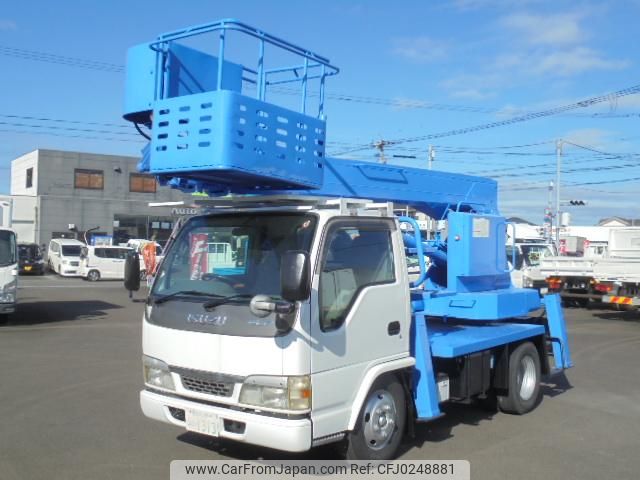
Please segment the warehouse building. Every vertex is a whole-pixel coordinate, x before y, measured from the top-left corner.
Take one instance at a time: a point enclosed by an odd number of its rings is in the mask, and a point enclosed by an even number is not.
[[[139,173],[136,167],[138,159],[133,157],[38,149],[13,160],[11,164],[11,176],[10,191],[13,202],[13,227],[17,231],[20,241],[47,244],[51,238],[83,238],[84,232],[91,231],[90,237],[112,238],[114,244],[126,242],[130,238],[151,238],[154,234],[159,241],[168,238],[175,219],[171,207],[149,207],[149,202],[175,202],[189,200],[190,196],[166,187],[160,187],[153,176]]]

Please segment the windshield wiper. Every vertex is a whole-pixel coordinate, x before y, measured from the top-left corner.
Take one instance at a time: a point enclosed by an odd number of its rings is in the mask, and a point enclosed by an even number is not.
[[[182,290],[178,291],[159,297],[155,298],[153,301],[154,304],[160,304],[165,302],[177,296],[183,295],[188,296],[203,296],[217,298],[225,298],[221,295],[194,290]]]
[[[216,300],[210,301],[202,305],[205,310],[212,310],[221,305],[226,304],[232,302],[236,300],[252,298],[255,295],[247,294],[234,294],[236,295],[225,296],[221,296]]]

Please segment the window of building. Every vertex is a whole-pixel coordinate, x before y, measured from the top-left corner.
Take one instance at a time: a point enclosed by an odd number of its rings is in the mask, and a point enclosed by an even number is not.
[[[358,294],[368,286],[395,282],[394,262],[390,226],[385,222],[368,222],[353,226],[335,225],[328,233],[324,249],[323,262],[320,279],[320,324],[323,331],[335,330],[343,324]]]
[[[74,172],[74,188],[81,189],[87,189],[104,190],[104,175],[103,171],[99,170],[75,169]]]
[[[31,167],[26,170],[26,180],[25,187],[28,188],[32,188],[33,184],[33,168]]]
[[[156,193],[156,180],[154,176],[142,174],[132,173],[130,176],[130,192],[147,193]]]

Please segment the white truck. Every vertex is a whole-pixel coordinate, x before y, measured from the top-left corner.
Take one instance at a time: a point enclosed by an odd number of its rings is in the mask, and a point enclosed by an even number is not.
[[[4,320],[11,314],[15,312],[17,300],[18,274],[18,256],[17,237],[15,231],[10,228],[11,222],[11,202],[2,200],[0,203],[0,321]]]
[[[554,257],[555,249],[552,244],[542,242],[538,240],[531,241],[516,241],[515,244],[507,245],[507,259],[511,268],[511,278],[514,286],[521,288],[533,288],[538,290],[543,294],[547,293],[547,287],[546,276],[541,272],[540,268],[543,261],[547,258]]]
[[[595,261],[593,270],[594,280],[594,288],[603,294],[602,301],[606,303],[631,307],[640,307],[640,228],[620,228],[611,230],[609,240],[607,256]]]
[[[638,287],[637,285],[640,265],[640,228],[628,227],[630,228],[612,228],[609,233],[609,239],[606,245],[602,243],[595,245],[596,249],[586,248],[584,256],[568,256],[546,257],[541,264],[540,271],[546,278],[550,292],[560,293],[564,298],[581,306],[586,306],[596,302],[632,305],[637,303]]]

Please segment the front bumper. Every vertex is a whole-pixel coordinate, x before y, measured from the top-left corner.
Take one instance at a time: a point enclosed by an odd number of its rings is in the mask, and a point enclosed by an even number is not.
[[[0,314],[11,314],[15,312],[16,307],[15,303],[0,303]]]
[[[147,390],[141,390],[140,399],[141,408],[145,416],[152,419],[186,428],[186,422],[173,417],[169,409],[195,409],[216,415],[223,420],[242,423],[245,427],[243,433],[236,433],[223,428],[218,436],[245,443],[292,452],[302,452],[311,449],[312,433],[312,427],[310,419],[285,419],[234,410],[161,394]]]
[[[26,274],[42,274],[44,271],[44,264],[31,264],[29,265],[20,265],[19,268],[19,274],[23,275]]]

